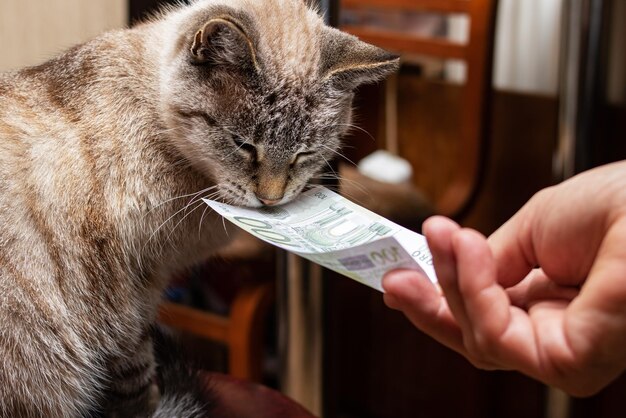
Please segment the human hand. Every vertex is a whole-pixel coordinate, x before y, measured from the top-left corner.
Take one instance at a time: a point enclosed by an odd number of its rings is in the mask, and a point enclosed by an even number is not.
[[[464,355],[478,368],[517,370],[543,382],[560,388],[575,396],[592,395],[617,377],[626,367],[626,161],[589,171],[538,193],[514,216],[488,239],[475,231],[462,228],[446,218],[435,217],[428,220],[423,228],[433,254],[435,267],[443,294],[424,277],[413,271],[390,272],[383,281],[387,306],[403,311],[413,324],[442,343]]]

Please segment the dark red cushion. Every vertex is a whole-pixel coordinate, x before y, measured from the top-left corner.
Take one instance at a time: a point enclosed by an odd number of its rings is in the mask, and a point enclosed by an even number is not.
[[[222,418],[316,418],[297,403],[277,391],[264,386],[239,380],[226,375],[213,373],[203,373],[202,378],[207,378],[208,386],[213,392],[211,397],[215,400],[215,407],[212,415]]]

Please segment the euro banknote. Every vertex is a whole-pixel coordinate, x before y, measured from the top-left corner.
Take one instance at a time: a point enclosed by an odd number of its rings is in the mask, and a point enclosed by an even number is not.
[[[238,207],[212,200],[204,200],[211,208],[232,223],[260,239],[380,291],[383,291],[381,283],[384,274],[395,269],[411,269],[421,271],[436,285],[437,281],[430,252],[425,237],[384,218],[321,186],[315,186],[287,204],[257,208]]]

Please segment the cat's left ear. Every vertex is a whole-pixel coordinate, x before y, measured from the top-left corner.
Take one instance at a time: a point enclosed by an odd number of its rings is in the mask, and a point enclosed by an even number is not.
[[[374,83],[385,78],[399,68],[400,57],[385,50],[362,41],[351,35],[332,28],[325,28],[322,49],[322,77],[337,89],[350,91],[362,84]]]
[[[256,57],[256,52],[252,41],[241,24],[235,20],[227,17],[218,17],[210,20],[200,29],[196,33],[190,49],[191,59],[191,63],[199,65],[207,64],[220,65],[232,65],[240,68],[242,67],[251,66],[258,69],[258,65]]]

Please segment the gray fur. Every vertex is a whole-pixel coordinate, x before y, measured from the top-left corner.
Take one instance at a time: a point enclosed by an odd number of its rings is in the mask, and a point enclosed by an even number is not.
[[[158,390],[151,384],[155,368],[150,333],[161,293],[172,273],[195,264],[223,246],[234,232],[214,214],[206,211],[198,198],[210,196],[245,206],[282,203],[294,198],[334,155],[350,122],[352,90],[359,83],[375,81],[397,67],[397,59],[326,26],[302,0],[204,0],[169,10],[160,17],[131,29],[107,33],[38,67],[0,75],[0,417],[75,417],[99,407],[109,416],[149,416],[158,406]],[[219,19],[212,38],[206,40],[200,59],[193,47],[199,31],[214,19]],[[167,409],[154,416],[195,416]]]

